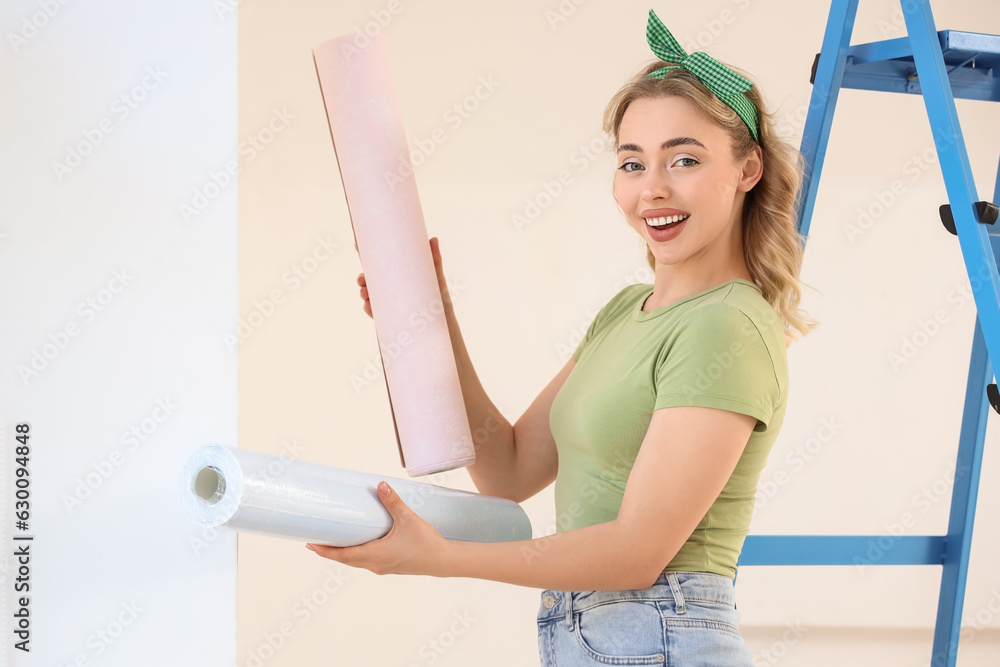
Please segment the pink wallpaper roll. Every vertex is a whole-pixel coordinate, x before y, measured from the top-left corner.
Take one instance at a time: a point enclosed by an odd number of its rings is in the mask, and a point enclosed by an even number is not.
[[[313,53],[347,201],[356,243],[365,275],[402,463],[410,477],[467,466],[475,461],[475,452],[434,266],[392,78],[384,38],[379,34],[363,49],[355,45],[353,34],[322,42]]]

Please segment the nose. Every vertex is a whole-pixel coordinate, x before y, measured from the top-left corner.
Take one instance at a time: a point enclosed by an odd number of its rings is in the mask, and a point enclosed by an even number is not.
[[[653,169],[648,169],[644,175],[644,181],[641,194],[642,199],[648,201],[652,201],[658,198],[666,198],[670,196],[671,192],[668,177],[663,173]]]

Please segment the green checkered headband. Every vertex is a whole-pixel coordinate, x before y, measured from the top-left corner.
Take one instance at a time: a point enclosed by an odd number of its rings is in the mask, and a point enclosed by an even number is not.
[[[661,68],[649,74],[646,78],[663,79],[670,70],[682,68],[690,72],[723,102],[734,110],[746,124],[755,141],[759,143],[757,114],[755,106],[747,98],[744,93],[752,88],[753,84],[746,78],[738,74],[703,52],[695,52],[688,55],[652,10],[650,9],[646,33],[648,42],[654,54],[664,61],[678,64]]]

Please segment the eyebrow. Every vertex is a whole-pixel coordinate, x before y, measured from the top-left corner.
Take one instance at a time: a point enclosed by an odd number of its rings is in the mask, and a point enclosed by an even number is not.
[[[680,145],[694,145],[704,149],[706,148],[702,143],[695,139],[690,137],[678,137],[667,140],[660,146],[660,150],[665,150]],[[626,151],[643,152],[637,144],[621,144],[617,150],[618,153]]]

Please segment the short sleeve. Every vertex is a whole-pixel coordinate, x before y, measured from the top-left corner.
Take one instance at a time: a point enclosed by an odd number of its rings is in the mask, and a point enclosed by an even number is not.
[[[601,310],[591,323],[581,342],[577,346],[572,355],[573,362],[578,362],[580,356],[585,348],[593,338],[595,332],[603,309]]]
[[[657,361],[655,373],[656,393],[654,408],[693,406],[719,408],[753,416],[760,421],[753,430],[765,431],[781,397],[775,366],[764,339],[754,322],[737,307],[724,303],[716,303],[694,310],[666,344]]]
[[[606,326],[609,320],[615,318],[628,303],[633,290],[642,289],[644,285],[638,284],[625,287],[612,297],[599,311],[589,326],[582,340],[577,346],[572,355],[572,359],[577,362],[585,349],[601,329]]]

